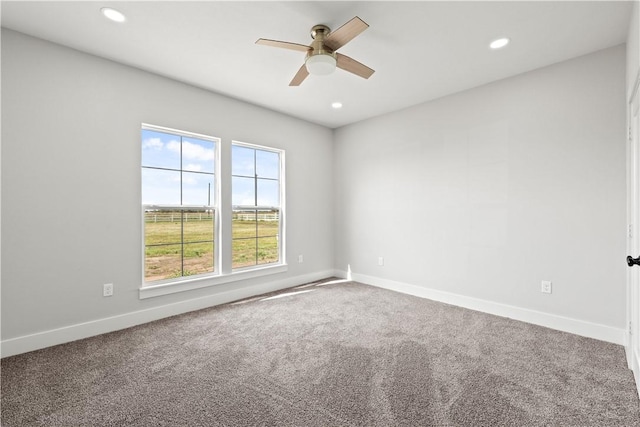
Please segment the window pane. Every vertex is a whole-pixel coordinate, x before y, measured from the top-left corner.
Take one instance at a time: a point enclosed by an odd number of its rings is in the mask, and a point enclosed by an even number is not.
[[[178,136],[159,132],[143,129],[142,132],[142,166],[160,167],[163,168],[180,169],[180,137]]]
[[[151,245],[181,243],[182,236],[181,223],[181,213],[174,211],[151,211],[147,210],[145,213],[145,245]]]
[[[256,236],[256,211],[234,211],[232,221],[232,238],[234,239],[252,237]]]
[[[194,242],[212,242],[214,235],[214,216],[213,212],[202,211],[194,212],[185,212],[183,214],[183,238],[185,243]]]
[[[187,276],[205,273],[214,271],[214,247],[213,242],[204,242],[200,243],[189,243],[184,245],[184,269],[183,276]]]
[[[232,175],[255,177],[255,161],[254,156],[255,150],[253,149],[235,145],[232,145]]]
[[[232,205],[237,206],[256,206],[255,193],[255,178],[232,177]]]
[[[215,164],[215,145],[213,141],[198,139],[194,138],[182,137],[182,170],[213,173]]]
[[[210,205],[214,202],[213,193],[215,188],[214,177],[215,175],[189,172],[182,172],[182,205],[196,205],[201,206]]]
[[[216,201],[215,180],[216,142],[205,138],[183,136],[174,134],[170,131],[141,129],[142,146],[141,175],[142,205],[148,205],[144,215],[145,265],[145,282],[176,278],[214,271],[215,217],[213,208],[196,209],[187,206],[214,206]],[[188,210],[180,210],[181,206]]]
[[[258,213],[258,220],[257,224],[258,232],[258,236],[278,236],[279,232],[279,213],[276,211],[262,211]]]
[[[154,169],[142,168],[142,204],[171,205],[180,205],[180,172]]]
[[[256,238],[250,238],[248,239],[241,239],[233,240],[233,259],[232,268],[238,268],[252,266],[256,265]]]
[[[263,238],[257,238],[258,243],[257,264],[264,264],[278,262],[278,241],[277,237],[265,237]]]
[[[164,245],[160,246],[151,246],[145,248],[145,281],[151,281],[181,277],[182,269],[182,245]]]
[[[263,178],[268,178],[279,179],[279,154],[274,152],[267,151],[261,150],[256,150],[256,173],[258,177]]]
[[[257,179],[257,187],[258,192],[257,203],[258,206],[279,206],[279,192],[280,190],[278,181],[262,179]]]

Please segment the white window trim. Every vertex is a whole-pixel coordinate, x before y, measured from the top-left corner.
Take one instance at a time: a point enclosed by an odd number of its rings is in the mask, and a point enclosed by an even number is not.
[[[160,286],[177,285],[194,280],[200,280],[214,278],[220,275],[221,267],[221,255],[219,239],[221,234],[220,211],[220,164],[221,138],[211,136],[197,133],[144,123],[141,123],[141,130],[149,130],[164,133],[168,133],[188,138],[190,137],[214,142],[215,146],[215,159],[214,168],[215,184],[214,188],[215,196],[212,204],[208,206],[204,205],[167,205],[141,204],[141,223],[143,231],[141,237],[142,263],[140,297],[142,299],[143,290]],[[189,208],[202,209],[211,209],[215,212],[214,227],[214,272],[191,276],[182,276],[177,278],[148,282],[145,279],[145,259],[146,255],[145,250],[145,209],[155,207],[153,206],[188,210]],[[181,290],[177,290],[173,292],[178,292]]]
[[[188,138],[190,137],[198,139],[202,139],[215,142],[217,145],[221,142],[220,138],[208,135],[196,133],[188,131],[180,130],[162,126],[154,125],[145,123],[141,123],[141,129],[142,129],[164,133],[169,133],[178,135],[183,136]],[[219,150],[216,144],[216,155],[220,154],[217,151]],[[217,158],[215,166],[216,168],[219,167]],[[218,169],[213,172],[217,174]]]
[[[235,270],[231,273],[214,275],[188,276],[179,281],[173,280],[169,282],[143,286],[139,291],[139,298],[143,299],[197,289],[225,284],[272,274],[282,273],[288,271],[288,266],[285,262],[278,264],[268,264],[241,270]]]

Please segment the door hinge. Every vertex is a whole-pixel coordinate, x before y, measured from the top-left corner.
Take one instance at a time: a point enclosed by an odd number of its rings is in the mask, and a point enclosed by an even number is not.
[[[632,224],[629,224],[628,227],[628,237],[631,238],[633,237],[633,228]]]
[[[632,323],[633,322],[629,321],[628,330],[630,335],[632,335]]]
[[[631,141],[632,141],[632,128],[630,127],[628,127],[628,140]]]

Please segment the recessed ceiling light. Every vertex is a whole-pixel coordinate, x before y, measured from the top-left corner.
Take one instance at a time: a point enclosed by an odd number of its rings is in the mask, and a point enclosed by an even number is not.
[[[499,49],[504,47],[509,44],[510,40],[509,38],[500,38],[493,41],[489,45],[491,49]]]
[[[334,102],[331,104],[332,108],[337,109],[343,108],[341,107],[343,106],[341,102]]]
[[[125,21],[126,17],[120,12],[114,9],[107,7],[102,7],[101,10],[102,14],[107,18],[115,22],[121,23]]]

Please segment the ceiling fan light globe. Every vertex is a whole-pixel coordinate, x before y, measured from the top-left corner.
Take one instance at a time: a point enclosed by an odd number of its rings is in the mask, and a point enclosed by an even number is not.
[[[310,74],[315,75],[326,75],[330,74],[335,71],[336,65],[336,59],[332,55],[322,54],[310,56],[305,62],[307,70]]]

